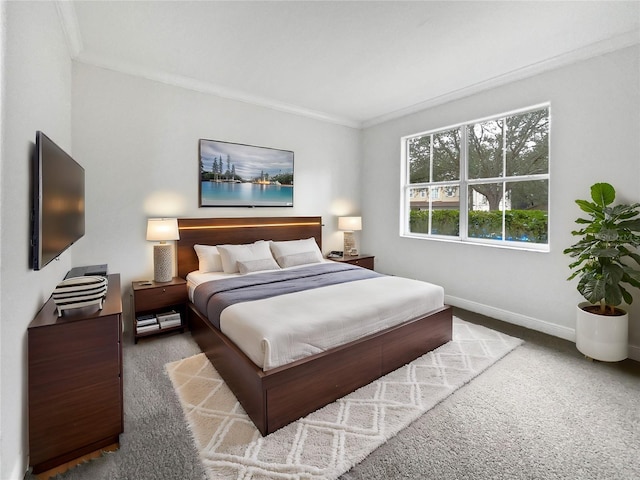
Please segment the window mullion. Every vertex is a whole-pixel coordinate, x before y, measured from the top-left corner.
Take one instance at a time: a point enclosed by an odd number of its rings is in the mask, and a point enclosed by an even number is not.
[[[404,161],[402,162],[401,175],[404,188],[401,194],[401,200],[400,204],[402,221],[400,225],[400,236],[410,233],[410,212],[411,208],[410,195],[411,188],[409,174],[409,139],[405,139],[401,144],[401,154]]]
[[[491,183],[498,183],[503,181],[512,182],[525,181],[538,180],[542,180],[549,179],[549,174],[543,174],[538,174],[520,175],[506,178],[500,177],[488,177],[476,179],[468,179],[467,182],[469,185]]]
[[[433,211],[432,190],[433,186],[430,186],[427,191],[428,193],[428,207],[429,211],[428,220],[428,234],[431,235],[432,233],[432,221]],[[429,184],[432,185],[433,183],[433,134],[430,134],[429,139]]]
[[[506,239],[506,204],[507,200],[506,195],[507,195],[506,186],[507,171],[506,152],[506,135],[507,133],[506,128],[507,120],[506,116],[503,120],[502,129],[502,164],[503,162],[502,170],[503,174],[502,189],[502,240],[505,241]]]
[[[459,235],[462,240],[466,240],[468,236],[468,219],[469,215],[468,188],[468,130],[466,126],[462,126],[460,129],[460,141],[461,145],[460,152],[460,181],[459,196],[460,200],[459,215]]]

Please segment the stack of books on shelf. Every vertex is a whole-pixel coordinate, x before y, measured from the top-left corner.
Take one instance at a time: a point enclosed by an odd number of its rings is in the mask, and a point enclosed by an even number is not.
[[[160,328],[156,315],[151,314],[147,315],[141,315],[136,318],[136,332],[138,334],[156,330]]]
[[[156,317],[159,324],[159,328],[163,329],[171,327],[180,326],[181,324],[181,317],[179,312],[172,311],[168,312],[165,312],[157,314]]]

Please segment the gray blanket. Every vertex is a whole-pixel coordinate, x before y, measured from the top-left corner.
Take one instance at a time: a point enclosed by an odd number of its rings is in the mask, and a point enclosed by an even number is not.
[[[365,268],[343,263],[332,262],[311,265],[295,269],[272,271],[207,282],[197,286],[194,292],[194,304],[201,313],[205,314],[209,320],[216,328],[220,329],[220,315],[225,308],[236,303],[256,300],[330,285],[377,277],[381,275]]]

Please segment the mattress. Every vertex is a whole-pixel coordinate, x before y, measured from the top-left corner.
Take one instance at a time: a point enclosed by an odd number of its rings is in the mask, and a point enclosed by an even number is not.
[[[444,305],[444,288],[430,283],[400,277],[379,275],[374,278],[363,279],[234,304],[223,309],[219,319],[220,330],[236,344],[256,365],[266,371],[330,349],[428,314]],[[229,278],[238,274],[209,273],[203,274],[192,272],[187,277],[191,301],[195,286],[206,282]],[[253,273],[257,280],[264,273]]]

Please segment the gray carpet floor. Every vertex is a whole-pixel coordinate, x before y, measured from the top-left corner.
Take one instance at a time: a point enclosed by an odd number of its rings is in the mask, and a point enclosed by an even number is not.
[[[416,421],[343,476],[339,480],[409,479],[639,479],[640,475],[640,363],[629,360],[613,364],[587,361],[570,342],[461,310],[454,310],[457,317],[524,339],[525,343]],[[129,338],[123,347],[125,424],[120,450],[76,467],[57,478],[66,480],[137,479],[164,479],[199,480],[205,477],[170,382],[163,368],[165,363],[187,357],[200,352],[187,333],[144,340],[135,345]],[[34,476],[27,474],[26,479],[33,480]]]

